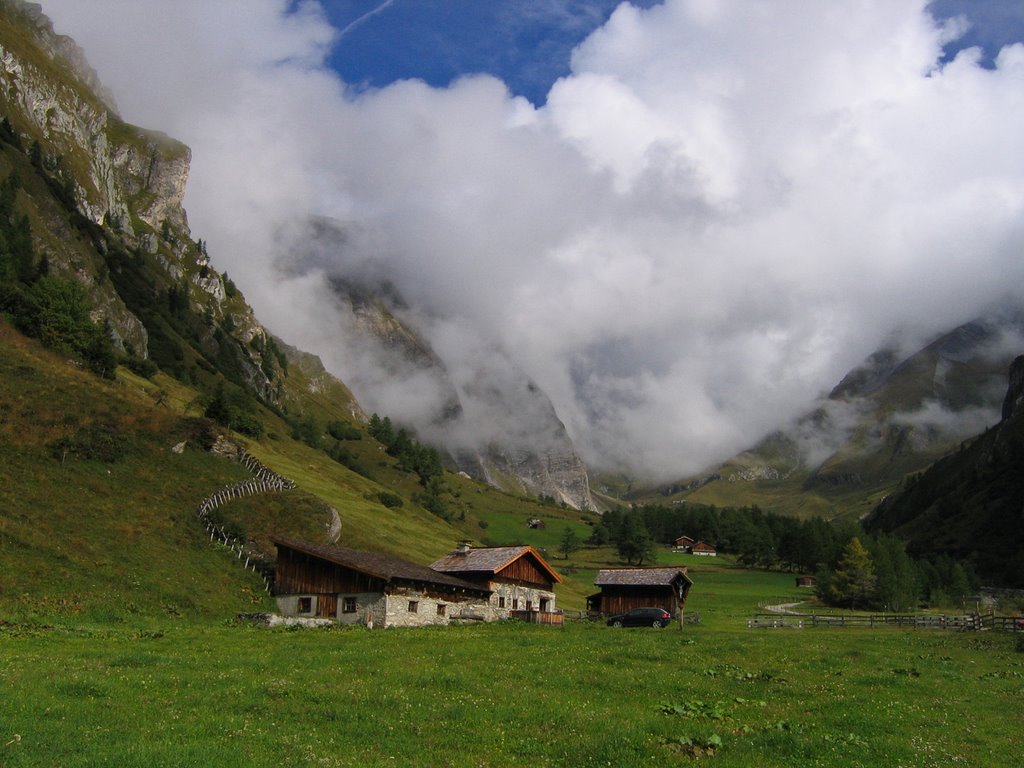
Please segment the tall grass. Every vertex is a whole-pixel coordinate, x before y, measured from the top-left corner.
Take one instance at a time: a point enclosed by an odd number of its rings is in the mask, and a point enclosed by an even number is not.
[[[615,630],[599,624],[571,624],[563,629],[503,624],[411,630],[268,630],[237,626],[168,626],[162,631],[93,627],[70,630],[5,627],[0,636],[0,743],[21,739],[0,749],[0,764],[8,766],[235,766],[321,765],[334,766],[623,766],[690,763],[694,744],[712,744],[715,766],[848,766],[1015,765],[1024,757],[1020,706],[1024,668],[1008,636],[895,631],[771,631],[702,626],[668,630]]]

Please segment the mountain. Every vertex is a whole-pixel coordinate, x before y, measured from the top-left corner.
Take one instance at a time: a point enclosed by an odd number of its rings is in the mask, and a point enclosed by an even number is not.
[[[472,355],[463,355],[455,366],[431,345],[421,313],[413,312],[394,284],[365,267],[329,277],[338,318],[343,325],[335,335],[340,356],[347,360],[345,380],[368,410],[380,411],[413,428],[422,438],[444,450],[449,466],[506,491],[547,498],[576,509],[595,510],[587,470],[548,396],[500,349],[492,345]],[[336,256],[346,249],[347,234],[342,224],[321,217],[309,223],[303,252],[290,254],[291,269],[326,268],[345,260]]]
[[[477,361],[470,380],[458,378],[429,344],[399,295],[384,280],[341,274],[333,276],[334,296],[348,322],[336,332],[359,362],[344,371],[346,383],[332,378],[320,361],[289,346],[264,329],[230,277],[215,270],[203,241],[193,238],[182,202],[190,166],[190,149],[169,137],[124,123],[75,42],[56,33],[37,5],[17,0],[0,0],[0,115],[5,120],[0,174],[20,186],[18,215],[26,215],[35,255],[28,260],[45,263],[47,274],[83,287],[93,321],[105,329],[118,353],[141,365],[150,363],[212,397],[223,388],[237,413],[253,399],[293,418],[364,420],[367,410],[381,410],[446,452],[450,466],[508,491],[550,498],[577,509],[593,509],[586,471],[548,397],[499,353]],[[309,222],[307,244],[300,253],[290,255],[299,266],[326,250],[345,247],[345,231],[336,223],[323,219]]]
[[[754,504],[803,516],[813,515],[862,517],[909,473],[918,472],[997,421],[1005,388],[1006,367],[1020,350],[1024,336],[1024,313],[1009,307],[951,329],[908,355],[893,347],[879,350],[850,372],[810,411],[789,428],[773,433],[747,451],[697,477],[685,479],[657,490],[660,495],[724,505]]]
[[[91,307],[92,320],[104,327],[116,349],[134,361],[149,360],[174,376],[209,389],[221,378],[265,403],[277,402],[285,379],[281,354],[230,279],[212,269],[204,242],[192,239],[182,201],[191,157],[188,148],[164,135],[125,124],[96,85],[95,74],[87,68],[84,55],[70,39],[55,34],[49,21],[34,4],[3,0],[0,21],[0,111],[3,121],[0,172],[14,192],[15,219],[26,223],[35,260],[48,276],[81,285]]]
[[[892,533],[908,542],[908,551],[916,555],[944,554],[972,562],[978,573],[990,582],[1013,587],[1024,587],[1024,355],[1015,359],[1009,370],[1009,382],[999,423],[923,472],[907,478],[894,493],[883,500],[863,522],[868,530]]]

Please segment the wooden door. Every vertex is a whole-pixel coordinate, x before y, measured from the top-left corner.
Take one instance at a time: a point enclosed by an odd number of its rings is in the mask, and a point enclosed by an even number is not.
[[[332,618],[337,618],[337,594],[322,594],[318,596],[317,605],[317,617]]]

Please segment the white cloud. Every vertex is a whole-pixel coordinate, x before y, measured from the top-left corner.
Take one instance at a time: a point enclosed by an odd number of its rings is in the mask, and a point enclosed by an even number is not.
[[[201,2],[47,0],[44,10],[82,45],[129,120],[168,132],[193,147],[193,171],[186,202],[194,232],[208,241],[214,264],[230,273],[274,332],[323,356],[346,381],[361,367],[325,297],[320,271],[367,270],[388,275],[437,335],[453,370],[472,370],[471,351],[497,344],[549,394],[586,460],[596,465],[629,465],[664,478],[699,469],[784,424],[899,328],[941,331],[1024,289],[1024,46],[1007,47],[988,70],[968,51],[940,69],[941,45],[955,30],[932,21],[925,0],[837,2],[670,0],[645,12],[624,4],[572,56],[572,74],[554,85],[546,106],[537,110],[489,77],[468,78],[440,91],[412,81],[353,97],[321,60],[335,35],[313,3],[288,16],[286,0]],[[280,274],[290,225],[312,213],[348,224],[350,239],[303,276]],[[373,393],[395,414],[413,411],[419,400],[398,389]],[[461,325],[473,343],[447,343]]]

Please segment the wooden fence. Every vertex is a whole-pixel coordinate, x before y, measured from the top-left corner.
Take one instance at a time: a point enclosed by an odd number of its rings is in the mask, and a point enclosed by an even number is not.
[[[240,562],[244,557],[244,567],[260,575],[264,582],[266,591],[272,593],[274,585],[274,571],[273,566],[251,551],[245,542],[236,537],[211,518],[211,513],[224,504],[232,500],[264,493],[275,493],[295,489],[297,484],[263,465],[259,460],[242,450],[237,453],[236,459],[252,473],[254,478],[222,487],[205,498],[198,505],[196,513],[210,535],[210,540],[219,542],[236,554]]]
[[[563,626],[564,622],[564,612],[558,611],[516,610],[509,613],[510,618],[520,620],[527,623],[559,626]]]
[[[809,627],[871,628],[898,627],[921,629],[940,629],[966,631],[976,631],[986,629],[1001,631],[1024,631],[1024,616],[996,616],[992,614],[973,614],[951,615],[929,614],[800,614],[782,615],[775,613],[756,614],[747,623],[748,628]]]

